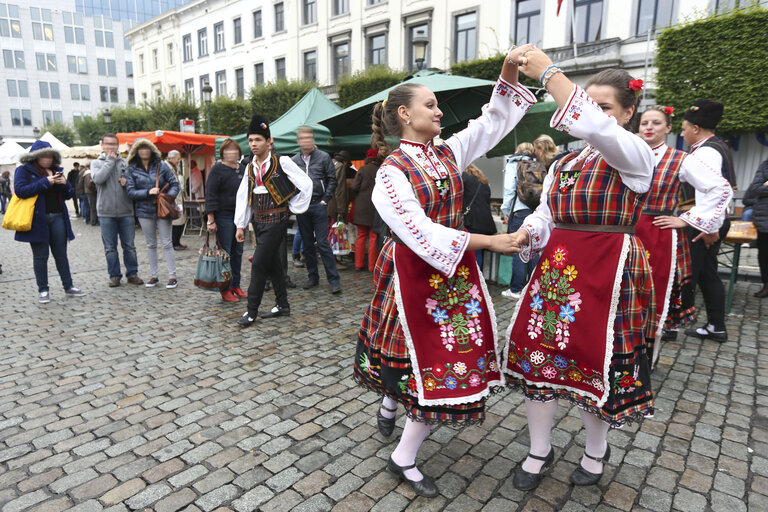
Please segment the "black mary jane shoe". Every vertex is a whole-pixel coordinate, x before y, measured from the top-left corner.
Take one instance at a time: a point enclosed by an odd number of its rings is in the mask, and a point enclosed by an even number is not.
[[[595,485],[599,481],[603,474],[603,473],[596,474],[586,470],[580,463],[570,476],[570,480],[574,485],[581,486]],[[607,446],[606,450],[603,456],[599,458],[590,455],[584,452],[584,456],[593,460],[604,464],[607,463],[610,457],[610,446]]]
[[[533,459],[544,461],[539,473],[532,473],[522,469],[522,462],[519,468],[516,469],[513,479],[513,484],[515,488],[525,491],[531,490],[537,487],[543,477],[546,468],[547,468],[553,464],[555,453],[552,446],[547,456],[543,457],[534,455],[530,453],[527,456]]]
[[[282,316],[290,316],[290,307],[285,307],[285,308],[278,306],[274,306],[271,310],[265,313],[261,314],[261,318],[265,319],[270,318]]]
[[[434,480],[426,475],[424,475],[421,481],[415,481],[410,479],[404,475],[404,471],[417,467],[415,463],[408,466],[399,466],[390,457],[387,464],[387,469],[391,472],[410,485],[415,494],[430,498],[437,496],[439,492]]]
[[[395,428],[396,416],[391,418],[387,418],[381,414],[381,408],[391,412],[396,412],[397,408],[393,409],[387,408],[382,405],[377,412],[377,426],[380,433],[385,437],[391,436]]]

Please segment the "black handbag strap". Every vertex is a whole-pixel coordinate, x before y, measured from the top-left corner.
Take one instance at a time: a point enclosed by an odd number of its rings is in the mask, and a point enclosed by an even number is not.
[[[478,183],[478,185],[472,198],[469,204],[463,213],[463,215],[467,215],[469,212],[479,192],[480,187],[480,183]]]

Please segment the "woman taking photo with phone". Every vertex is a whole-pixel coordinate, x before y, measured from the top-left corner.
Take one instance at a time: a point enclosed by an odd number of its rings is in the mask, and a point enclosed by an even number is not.
[[[16,231],[15,240],[30,243],[33,255],[33,266],[38,288],[38,300],[41,304],[50,302],[48,275],[48,263],[49,249],[54,258],[66,296],[76,297],[83,296],[84,292],[74,287],[67,255],[67,243],[75,238],[70,222],[65,200],[70,199],[74,196],[74,190],[63,175],[63,170],[60,166],[62,155],[47,142],[38,140],[32,144],[29,151],[20,157],[21,166],[16,169],[14,176],[14,189],[17,196],[22,199],[36,196],[31,231]]]

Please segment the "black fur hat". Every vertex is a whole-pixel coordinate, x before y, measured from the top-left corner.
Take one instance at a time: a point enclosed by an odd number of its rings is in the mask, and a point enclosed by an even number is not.
[[[691,123],[710,130],[714,130],[722,118],[724,110],[723,103],[711,100],[703,99],[699,99],[683,114],[683,119]]]
[[[258,114],[254,114],[251,120],[248,131],[247,136],[254,134],[262,135],[267,141],[271,136],[268,120],[264,117]]]

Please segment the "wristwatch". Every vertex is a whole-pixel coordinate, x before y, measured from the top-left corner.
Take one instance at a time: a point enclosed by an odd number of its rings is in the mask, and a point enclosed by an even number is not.
[[[207,225],[210,225],[215,224],[215,221],[207,221]]]

